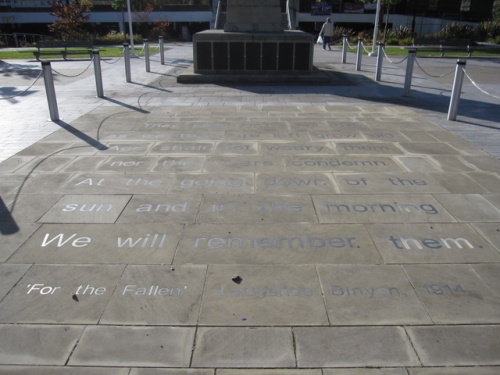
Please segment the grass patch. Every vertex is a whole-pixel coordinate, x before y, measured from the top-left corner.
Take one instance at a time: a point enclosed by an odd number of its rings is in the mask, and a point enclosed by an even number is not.
[[[35,59],[33,52],[37,50],[34,48],[26,48],[28,49],[10,50],[0,50],[0,59]],[[100,52],[100,56],[108,58],[111,57],[118,57],[122,55],[123,47],[115,47],[112,46],[108,47],[97,48]],[[62,55],[58,52],[61,49],[55,49],[54,55],[46,55],[42,56],[42,59],[62,59]],[[69,54],[67,59],[89,58],[89,54],[85,53],[83,54]],[[136,55],[145,55],[141,47],[135,47],[134,50]],[[157,49],[150,47],[150,54],[158,53]],[[71,48],[68,48],[68,51],[71,51]]]

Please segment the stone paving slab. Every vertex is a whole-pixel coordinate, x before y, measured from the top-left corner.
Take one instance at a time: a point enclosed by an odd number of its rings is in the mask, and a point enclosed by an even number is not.
[[[498,350],[500,343],[500,326],[463,326],[457,325],[455,326],[419,327],[408,327],[407,331],[419,356],[424,366],[466,366],[489,365],[499,365]]]
[[[450,194],[446,195],[434,195],[444,207],[461,222],[496,222],[500,221],[500,208],[495,207],[482,196],[478,194]]]
[[[75,345],[79,339],[83,331],[83,327],[75,326],[33,325],[9,325],[0,325],[0,364],[17,365],[55,365],[64,366]]]
[[[152,367],[189,367],[195,331],[193,328],[171,327],[126,327],[104,326],[91,326],[86,328],[75,350],[72,354],[68,364],[79,366]]]
[[[0,261],[5,262],[19,246],[29,238],[40,226],[36,224],[27,224],[21,225],[18,223],[13,223],[9,220],[10,221],[5,220],[5,216],[3,214],[2,217],[7,223],[0,223],[0,227],[2,236],[2,245],[0,248]]]
[[[0,300],[3,299],[18,282],[20,280],[30,267],[29,265],[22,265],[0,264]]]
[[[294,329],[296,345],[298,367],[316,368],[321,367],[363,367],[370,366],[379,367],[416,366],[420,365],[418,358],[413,350],[412,346],[403,329],[399,327],[374,327],[360,328],[356,327],[344,328],[340,327],[332,328],[299,328]]]
[[[195,350],[193,354],[192,367],[239,368],[292,368],[296,366],[291,328],[268,328],[258,327],[252,328],[222,327],[220,328],[198,328]]]

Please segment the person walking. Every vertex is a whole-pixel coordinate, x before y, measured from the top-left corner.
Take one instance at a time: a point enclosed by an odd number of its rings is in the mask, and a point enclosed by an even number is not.
[[[327,44],[330,51],[331,50],[331,46],[330,46],[332,35],[333,37],[333,30],[334,28],[330,18],[327,18],[320,31],[320,36],[322,37],[323,41],[323,50],[327,50],[326,49]]]

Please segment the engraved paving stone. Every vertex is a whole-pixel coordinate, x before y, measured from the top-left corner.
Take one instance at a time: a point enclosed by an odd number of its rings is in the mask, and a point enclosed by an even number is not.
[[[174,142],[165,142],[154,145],[148,153],[150,155],[157,154],[164,155],[169,154],[175,155],[194,154],[198,154],[202,155],[211,154],[214,146],[214,144],[205,142],[206,143]]]
[[[405,324],[431,324],[432,322],[401,267],[396,266],[331,265],[327,266],[319,265],[318,270],[330,323],[334,325],[382,325]]]
[[[235,195],[226,196],[208,195],[204,195],[202,203],[197,218],[197,222],[202,223],[263,223],[267,222],[271,223],[290,222],[317,222],[317,217],[310,196],[300,195],[292,197],[288,196]]]
[[[135,172],[148,172],[156,162],[157,158],[153,157],[147,157],[141,156],[132,155],[128,156],[114,156],[110,157],[97,168],[97,172],[115,172],[119,173],[124,172],[130,173]]]
[[[174,260],[176,264],[315,264],[335,264],[339,263],[360,264],[376,264],[381,263],[381,258],[374,246],[364,227],[360,225],[346,225],[278,224],[230,225],[200,224],[189,226],[184,232]]]
[[[264,142],[260,142],[260,150],[262,154],[283,154],[287,155],[308,154],[334,154],[336,153],[329,143],[323,142],[305,142],[301,143],[297,142],[284,142],[278,143]]]
[[[340,192],[335,181],[331,174],[325,173],[257,173],[256,180],[257,193],[262,195],[285,194],[334,194]]]
[[[126,195],[64,195],[38,222],[47,223],[114,223],[129,201],[132,196]]]
[[[187,222],[194,223],[201,201],[201,195],[163,194],[159,195],[134,195],[125,208],[117,221],[119,223],[138,223],[171,222],[182,223]]]
[[[481,236],[469,225],[461,224],[393,224],[389,225],[377,224],[367,225],[367,229],[386,263],[475,263],[500,262],[500,254]]]
[[[315,267],[311,265],[291,266],[258,266],[236,265],[214,265],[209,267],[200,317],[200,324],[205,325],[257,326],[266,325],[329,325],[316,272]]]
[[[404,193],[408,194],[413,193],[444,193],[448,191],[431,176],[427,174],[417,173],[380,173],[372,174],[334,174],[336,180],[337,180],[341,190],[345,193]]]
[[[395,196],[386,195],[316,195],[312,197],[321,223],[402,223],[411,222],[415,223],[440,222],[455,222],[455,220],[436,200],[432,195],[402,195]]]
[[[156,266],[132,266],[128,265],[119,284],[100,321],[101,324],[150,325],[192,325],[197,323],[206,272],[206,266],[191,266],[187,267],[179,266],[172,267],[168,265]]]
[[[402,167],[391,158],[386,156],[368,156],[364,157],[356,156],[316,156],[313,155],[309,156],[297,156],[285,159],[285,168],[287,172],[301,172],[305,171],[310,172],[351,172],[358,173],[362,172],[369,173],[403,171]]]
[[[82,173],[76,175],[58,189],[58,192],[66,194],[160,194],[165,193],[173,180],[173,176],[155,173],[136,173],[126,174],[122,173],[118,174],[102,173]]]
[[[169,193],[207,194],[250,194],[254,192],[254,175],[250,173],[216,173],[212,173],[208,174],[176,174],[169,191]]]
[[[383,154],[394,155],[403,154],[403,151],[393,144],[392,143],[372,142],[349,142],[345,143],[339,142],[335,142],[335,148],[338,153],[342,155],[354,155],[358,154],[369,155],[385,155]]]
[[[500,301],[479,278],[469,265],[405,265],[404,268],[431,317],[436,324],[455,324],[500,323]]]
[[[61,264],[81,264],[117,263],[117,257],[120,264],[162,264],[171,262],[182,230],[182,225],[159,223],[157,224],[137,224],[132,226],[128,224],[45,224],[9,258],[9,262],[16,263]]]
[[[0,322],[8,323],[56,323],[97,324],[117,284],[124,267],[120,266],[56,266],[34,265],[20,281],[12,291],[0,304]]]
[[[173,157],[167,156],[169,157],[159,157],[156,163],[151,170],[154,172],[176,173],[191,172],[201,172],[205,161],[205,157],[187,157],[181,156],[177,157],[171,156]]]
[[[221,142],[217,144],[214,153],[216,155],[254,155],[258,154],[258,144],[255,142]]]
[[[284,172],[284,162],[282,158],[270,155],[259,156],[248,155],[250,156],[214,156],[208,157],[204,167],[205,171],[210,172],[220,172],[224,171],[233,172],[245,172],[268,171]]]

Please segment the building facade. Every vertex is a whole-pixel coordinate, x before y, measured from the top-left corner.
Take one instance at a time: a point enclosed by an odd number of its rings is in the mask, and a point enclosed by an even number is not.
[[[416,33],[423,34],[437,32],[449,22],[480,22],[491,18],[494,0],[402,0],[389,12],[389,23],[394,27],[413,25]],[[281,0],[284,12],[287,6],[293,9],[298,28],[308,32],[316,32],[319,23],[324,22],[325,14],[331,12],[334,22],[338,25],[355,29],[371,28],[374,22],[375,4],[365,4],[358,0]],[[202,29],[214,28],[218,5],[224,6],[224,0],[130,0],[133,10],[133,22],[167,22],[191,27],[195,31]],[[48,35],[47,25],[52,23],[55,18],[51,14],[51,0],[0,0],[0,33],[19,32],[35,32]],[[91,24],[98,25],[104,30],[109,29],[119,31],[126,30],[124,22],[128,20],[127,15],[111,6],[111,0],[93,0],[94,5],[89,15]],[[154,5],[154,11],[139,11],[144,2]]]

